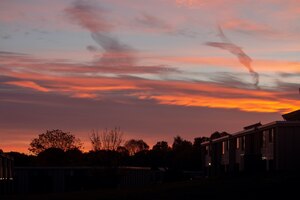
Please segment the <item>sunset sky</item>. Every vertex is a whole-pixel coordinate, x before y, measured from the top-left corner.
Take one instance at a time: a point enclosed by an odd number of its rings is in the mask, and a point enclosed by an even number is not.
[[[215,131],[226,131],[233,134],[244,126],[261,121],[265,123],[281,119],[281,114],[300,108],[300,0],[294,0],[111,0],[0,0],[0,149],[7,151],[21,151],[26,153],[31,139],[48,129],[61,129],[73,133],[85,143],[85,150],[90,150],[89,137],[91,130],[109,128],[120,126],[125,133],[125,139],[143,139],[151,145],[160,140],[166,140],[171,144],[174,136],[179,135],[188,140],[201,136],[208,136]]]

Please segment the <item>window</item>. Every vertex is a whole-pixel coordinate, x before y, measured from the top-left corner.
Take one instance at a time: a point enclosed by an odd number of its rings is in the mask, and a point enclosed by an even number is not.
[[[274,129],[271,129],[269,132],[269,143],[273,143],[274,139]]]
[[[262,147],[265,148],[266,146],[267,136],[268,132],[266,129],[264,132],[263,130],[262,137]]]
[[[241,140],[241,149],[244,150],[245,148],[245,136],[244,136],[240,138]]]
[[[206,146],[205,149],[205,154],[208,155],[209,155],[209,146]]]
[[[263,148],[263,132],[260,132],[259,135],[259,142],[260,148]]]
[[[222,143],[222,154],[224,155],[225,154],[225,150],[226,142],[224,140]]]
[[[238,137],[236,140],[236,149],[239,149],[240,147],[240,141]]]

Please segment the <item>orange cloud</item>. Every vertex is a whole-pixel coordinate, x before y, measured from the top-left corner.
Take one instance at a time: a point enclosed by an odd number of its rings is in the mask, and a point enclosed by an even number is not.
[[[28,81],[11,81],[9,82],[5,82],[5,84],[13,85],[17,86],[22,87],[33,89],[41,92],[49,92],[50,90],[35,83],[36,82]]]
[[[150,99],[155,100],[160,104],[164,104],[182,106],[190,106],[220,108],[237,109],[245,111],[262,112],[279,112],[292,110],[300,105],[297,101],[280,91],[272,91],[264,89],[256,90],[240,85],[245,88],[230,87],[224,82],[217,83],[207,82],[180,81],[170,80],[155,80],[116,75],[112,77],[104,77],[106,73],[97,73],[97,67],[93,66],[83,66],[79,64],[74,64],[55,63],[27,58],[19,55],[14,55],[10,59],[2,60],[3,66],[1,69],[4,76],[21,79],[20,81],[9,81],[3,83],[24,88],[29,88],[41,92],[50,92],[68,96],[72,98],[100,99],[105,98],[112,98],[109,92],[117,93],[124,97],[129,96],[139,99]],[[158,59],[170,62],[201,64],[220,66],[241,67],[236,59],[231,59],[219,57],[204,57],[200,58],[192,57],[162,57]],[[256,69],[260,71],[268,71],[272,72],[287,71],[292,72],[298,70],[300,65],[298,62],[262,60],[254,61]],[[38,84],[41,80],[43,85]],[[114,74],[110,70],[109,73]]]
[[[222,98],[212,97],[200,95],[187,95],[185,94],[179,95],[178,94],[173,96],[172,95],[150,96],[141,96],[138,98],[145,99],[153,99],[157,101],[161,104],[187,106],[204,107],[217,108],[234,109],[238,109],[243,111],[256,112],[288,112],[296,110],[300,107],[299,101],[293,100],[280,100],[282,99],[274,100],[263,99],[247,98]]]
[[[96,99],[98,95],[94,94],[86,93],[74,93],[76,94],[72,95],[72,97],[79,98],[94,99]]]
[[[50,87],[52,92],[56,92],[76,98],[83,98],[96,99],[105,95],[104,91],[112,91],[116,92],[127,91],[125,95],[133,96],[139,99],[149,99],[156,100],[159,104],[163,104],[183,106],[190,106],[233,109],[238,109],[243,111],[262,112],[286,112],[300,107],[299,101],[282,97],[281,92],[262,90],[255,90],[240,88],[231,88],[223,85],[206,82],[167,81],[160,81],[141,79],[120,78],[98,77],[100,78],[78,77],[60,77],[47,75],[41,76],[34,74],[22,74],[18,73],[18,78],[22,78],[26,77],[26,79],[47,81],[47,85]],[[42,92],[49,92],[50,90],[37,84],[32,81],[13,81],[5,83],[12,85],[30,88]]]
[[[166,87],[170,89],[168,93],[154,91],[153,93],[148,91],[136,94],[134,95],[141,99],[149,99],[156,100],[160,104],[183,106],[208,107],[213,108],[238,109],[243,111],[258,112],[287,112],[298,109],[300,106],[300,101],[293,99],[289,99],[286,95],[281,95],[285,92],[283,92],[256,90],[251,90],[236,88],[229,88],[224,86],[205,83],[196,83],[174,82],[168,82],[164,83],[158,83],[157,88],[162,88]],[[281,97],[285,96],[285,98]]]
[[[70,89],[82,91],[106,91],[123,90],[129,90],[138,89],[138,87],[132,86],[87,86],[89,87],[83,86],[85,87],[79,86],[71,86]]]

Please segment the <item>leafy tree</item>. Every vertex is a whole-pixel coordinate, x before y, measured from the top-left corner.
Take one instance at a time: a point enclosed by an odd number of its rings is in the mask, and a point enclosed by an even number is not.
[[[183,139],[179,136],[176,136],[174,139],[174,141],[172,145],[173,152],[174,151],[181,151],[190,150],[192,147],[192,143],[189,141]]]
[[[64,151],[60,148],[51,147],[41,152],[37,155],[37,163],[38,165],[51,166],[61,166],[66,164],[66,155]]]
[[[171,149],[166,141],[159,141],[153,146],[151,152],[150,151],[151,162],[151,166],[154,167],[166,167],[169,163],[169,154],[171,153]]]
[[[210,137],[211,140],[219,138],[230,134],[226,133],[228,132],[221,132],[215,131],[217,132],[212,133]]]
[[[8,155],[14,159],[14,166],[19,166],[17,167],[22,166],[22,167],[26,166],[29,166],[33,164],[35,160],[36,156],[31,155],[27,155],[23,153],[15,152],[8,152],[7,155]]]
[[[198,138],[194,138],[193,147],[195,149],[198,151],[201,151],[201,147],[202,149],[201,144],[202,143],[209,140],[209,138],[207,137],[196,137]]]
[[[123,133],[119,127],[114,127],[116,128],[109,130],[107,129],[103,130],[99,135],[98,131],[94,131],[94,129],[91,136],[90,135],[90,140],[92,145],[93,151],[105,150],[116,151],[118,148],[123,142]]]
[[[57,148],[62,150],[65,151],[76,148],[79,149],[83,146],[79,138],[77,138],[72,134],[68,132],[64,132],[61,130],[57,129],[49,131],[48,129],[46,133],[38,134],[38,138],[33,139],[30,145],[29,151],[30,151],[35,154],[38,154],[47,149],[52,148]]]
[[[124,146],[125,146],[125,147],[128,151],[130,155],[133,155],[141,151],[148,150],[149,148],[149,146],[142,140],[138,140],[132,139],[128,141],[127,141]]]
[[[166,152],[170,150],[171,150],[168,144],[168,142],[164,141],[160,141],[156,143],[152,148],[152,150],[157,151],[161,151]]]
[[[202,165],[202,156],[203,146],[202,148],[201,143],[209,140],[209,138],[205,137],[196,137],[198,138],[194,138],[192,154],[192,158],[193,168],[196,170],[201,170],[203,166]]]
[[[69,165],[82,165],[83,163],[83,154],[81,150],[76,148],[72,149],[70,149],[65,152],[65,157],[68,158],[64,161]]]
[[[121,155],[128,156],[129,156],[129,152],[124,146],[119,146],[117,149],[117,153],[118,151]]]
[[[192,153],[193,147],[191,142],[183,139],[179,136],[174,137],[174,141],[172,147],[172,167],[178,169],[182,170],[183,169],[190,169],[193,167],[192,160]]]
[[[85,159],[87,164],[89,165],[98,166],[104,166],[115,167],[120,165],[123,164],[123,158],[124,158],[122,154],[116,151],[98,150],[100,151],[89,151],[89,152],[84,154]]]
[[[144,149],[144,150],[139,151],[135,153],[135,154],[130,157],[131,163],[134,166],[140,166],[147,167],[152,166],[150,154],[150,151],[148,149]]]

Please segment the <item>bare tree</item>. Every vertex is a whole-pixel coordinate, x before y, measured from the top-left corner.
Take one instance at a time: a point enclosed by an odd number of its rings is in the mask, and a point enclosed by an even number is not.
[[[92,145],[93,151],[97,151],[101,150],[101,141],[100,136],[98,132],[99,131],[92,130],[92,135],[91,133],[90,140]]]
[[[123,143],[123,133],[120,128],[121,127],[115,127],[115,128],[110,130],[106,128],[99,134],[98,131],[94,131],[93,129],[92,136],[91,134],[90,138],[92,145],[94,151],[103,150],[107,150],[116,151],[119,146]]]
[[[82,146],[80,139],[76,138],[74,135],[69,132],[62,132],[64,131],[57,129],[55,129],[50,131],[48,130],[44,133],[38,135],[38,138],[33,139],[30,145],[29,151],[30,151],[35,154],[38,154],[43,151],[50,148],[58,148],[63,150],[64,151],[77,148],[79,150]]]

